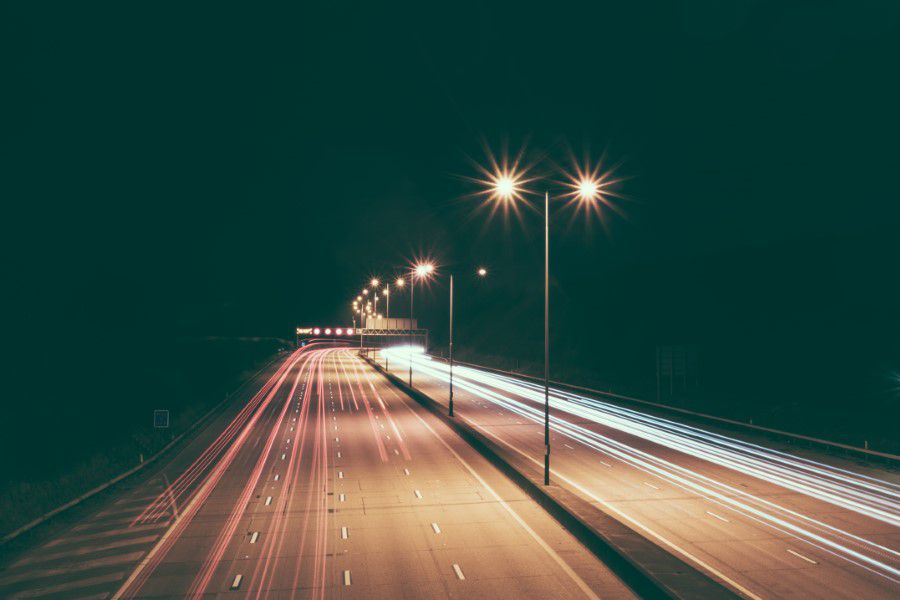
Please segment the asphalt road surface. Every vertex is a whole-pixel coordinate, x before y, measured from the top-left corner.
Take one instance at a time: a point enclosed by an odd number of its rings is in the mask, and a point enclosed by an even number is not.
[[[16,557],[7,557],[0,575],[0,598],[169,598],[173,597],[378,598],[520,598],[633,597],[630,591],[600,562],[536,504],[436,418],[397,391],[349,350],[310,347],[295,353],[255,383],[183,449],[137,481],[121,487],[94,510]]]
[[[748,598],[899,598],[900,590],[900,480],[897,473],[811,453],[790,451],[755,440],[701,429],[562,390],[551,390],[552,479],[608,514]],[[544,390],[542,385],[473,368],[454,367],[455,415],[491,438],[510,454],[543,469],[544,446],[543,421]],[[414,386],[442,404],[447,404],[447,364],[398,348],[378,355],[382,365],[387,354],[389,371],[406,381],[411,356]]]

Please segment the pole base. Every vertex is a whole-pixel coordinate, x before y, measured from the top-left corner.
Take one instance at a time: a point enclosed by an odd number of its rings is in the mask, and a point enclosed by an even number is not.
[[[544,485],[550,485],[550,457],[549,452],[545,454],[545,462],[544,460],[545,465],[544,476]]]

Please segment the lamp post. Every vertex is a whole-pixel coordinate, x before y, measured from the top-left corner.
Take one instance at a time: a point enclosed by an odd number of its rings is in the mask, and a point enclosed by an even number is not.
[[[415,279],[419,280],[429,278],[434,271],[434,265],[429,262],[415,264],[410,279],[410,307],[409,362],[409,386],[412,387],[412,328],[414,316],[414,297]]]
[[[449,390],[448,413],[450,417],[454,417],[453,380],[453,334],[454,330],[453,326],[454,320],[454,276],[451,272],[449,276],[449,350],[448,354],[449,370]],[[475,273],[480,277],[485,277],[488,271],[483,267],[479,267]]]
[[[406,282],[404,278],[402,277],[398,277],[395,281],[395,288],[400,289],[404,287]],[[387,359],[386,362],[386,369],[388,369],[387,363]]]
[[[549,191],[545,191],[545,225],[544,229],[545,237],[545,250],[544,273],[545,277],[544,296],[544,368],[545,406],[545,460],[544,485],[550,485],[550,456],[551,448],[550,439],[549,410],[549,354],[550,350],[549,329]]]
[[[375,318],[380,318],[377,312],[377,304],[379,297],[378,289],[380,284],[380,280],[376,277],[374,277],[370,280],[369,285],[371,286],[373,295],[373,305],[372,316]],[[373,347],[373,356],[375,352]]]
[[[550,214],[549,189],[544,194],[544,360],[544,430],[545,454],[544,485],[550,485],[550,455],[551,451],[550,434],[549,369],[550,352],[549,293],[549,220]],[[503,168],[495,168],[495,172],[483,171],[489,176],[485,182],[488,186],[488,193],[491,200],[509,203],[524,199],[524,184],[534,179],[524,179],[524,171],[519,171],[515,165],[511,169],[504,164]],[[577,176],[565,175],[569,181],[565,184],[572,190],[566,196],[596,208],[596,200],[602,200],[603,187],[616,182],[607,180],[605,175],[599,175],[599,166],[592,170],[577,168]]]
[[[357,299],[360,303],[360,321],[359,325],[360,343],[360,355],[362,355],[364,340],[365,318],[365,304],[363,301],[364,297],[368,295],[368,289],[363,289],[360,296],[357,296]]]
[[[449,392],[448,413],[450,417],[454,417],[453,404],[453,312],[454,290],[454,277],[452,272],[449,277],[449,343],[448,347],[449,373]]]

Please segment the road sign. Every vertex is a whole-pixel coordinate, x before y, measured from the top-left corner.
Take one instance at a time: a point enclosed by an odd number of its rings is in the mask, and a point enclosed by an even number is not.
[[[155,428],[169,428],[169,410],[159,409],[154,410],[153,417],[153,423]]]

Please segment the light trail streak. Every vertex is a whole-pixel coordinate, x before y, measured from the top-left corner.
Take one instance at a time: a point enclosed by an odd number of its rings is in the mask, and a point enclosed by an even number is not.
[[[293,385],[284,402],[272,429],[254,467],[222,528],[219,533],[213,546],[191,586],[188,595],[194,598],[201,598],[205,593],[216,569],[218,566],[256,488],[281,427],[284,422],[300,380],[302,371],[298,370]],[[321,360],[317,351],[312,359],[310,369],[314,369],[317,362]]]
[[[673,450],[756,478],[893,525],[900,523],[900,506],[896,503],[899,486],[819,463],[609,404],[603,401],[553,389],[551,401],[555,413],[551,418],[553,430],[598,451],[775,529],[780,532],[806,542],[896,583],[900,583],[900,571],[896,566],[899,552],[759,497],[590,429],[575,422],[583,420],[608,427]],[[467,367],[456,367],[454,371],[454,386],[535,423],[543,423],[543,389],[535,384]],[[445,383],[448,379],[447,366],[419,353],[411,359],[416,371]],[[405,347],[383,351],[401,369],[408,369],[409,351]]]
[[[244,448],[255,426],[292,369],[302,360],[297,374],[308,364],[310,354],[305,351],[308,347],[294,353],[285,362],[289,368],[279,370],[281,373],[275,385],[270,387],[264,399],[246,421],[237,436],[214,465],[203,481],[184,507],[180,515],[152,549],[148,553],[113,596],[113,600],[134,597],[184,532],[231,465],[240,451]]]
[[[165,516],[167,512],[187,495],[204,472],[208,469],[235,438],[256,410],[266,399],[273,387],[280,386],[286,377],[288,372],[295,364],[300,351],[297,351],[281,365],[263,386],[240,411],[213,443],[173,482],[132,522],[130,526],[156,521]]]
[[[275,570],[275,562],[281,553],[285,539],[286,525],[286,515],[293,501],[293,492],[295,483],[306,448],[307,437],[305,434],[308,427],[313,386],[310,382],[311,368],[301,394],[303,398],[297,424],[299,443],[292,445],[291,454],[283,482],[283,492],[279,494],[273,515],[273,520],[268,537],[262,548],[261,555],[263,557],[261,574],[259,570],[261,565],[258,563],[252,575],[251,583],[248,587],[247,598],[251,596],[250,590],[256,588],[256,598],[260,598],[265,590],[270,588]]]

